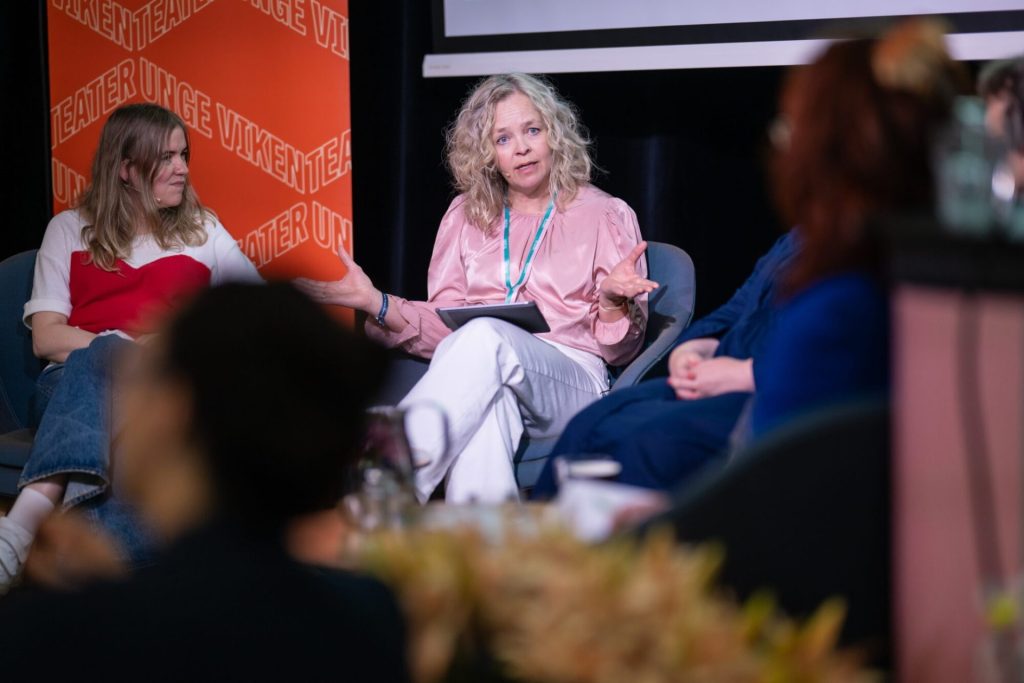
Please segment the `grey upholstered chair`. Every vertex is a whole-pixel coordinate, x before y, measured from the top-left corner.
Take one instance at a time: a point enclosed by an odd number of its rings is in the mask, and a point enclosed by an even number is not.
[[[611,391],[635,385],[665,357],[692,318],[695,296],[695,275],[692,261],[685,251],[672,245],[649,241],[647,253],[649,276],[661,285],[649,298],[649,319],[642,352],[615,376]],[[517,480],[521,488],[533,487],[558,438],[531,439],[524,437],[515,458]],[[418,358],[402,357],[395,361],[390,380],[379,400],[385,404],[397,403],[426,371],[429,362]]]
[[[32,250],[13,255],[0,263],[0,366],[0,496],[12,497],[17,493],[16,484],[32,444],[32,433],[28,428],[36,380],[43,364],[33,355],[30,330],[22,323],[23,306],[31,293],[36,251]]]

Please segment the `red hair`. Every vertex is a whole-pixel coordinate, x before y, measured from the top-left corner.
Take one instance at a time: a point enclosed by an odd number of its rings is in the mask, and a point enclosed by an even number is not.
[[[959,67],[945,52],[942,30],[935,22],[918,20],[904,23],[881,39],[836,42],[813,64],[792,70],[784,87],[781,106],[790,134],[776,158],[773,176],[777,204],[788,224],[798,226],[802,250],[789,270],[789,289],[793,292],[826,275],[845,270],[875,270],[878,266],[877,249],[865,228],[871,219],[930,208],[935,191],[930,156],[936,130],[949,119],[953,99],[963,78]]]

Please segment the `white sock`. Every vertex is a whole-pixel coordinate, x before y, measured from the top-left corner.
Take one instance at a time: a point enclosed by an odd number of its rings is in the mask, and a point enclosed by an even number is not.
[[[27,557],[34,536],[8,517],[2,517],[0,521],[0,596],[4,595],[20,573]]]
[[[30,487],[22,490],[8,513],[7,518],[21,527],[30,537],[34,537],[42,523],[54,512],[56,506],[46,495]]]

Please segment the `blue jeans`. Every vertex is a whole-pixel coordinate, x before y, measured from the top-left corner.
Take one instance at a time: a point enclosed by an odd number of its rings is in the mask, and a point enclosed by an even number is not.
[[[34,430],[38,430],[45,410],[56,389],[63,375],[64,369],[64,363],[51,363],[44,368],[36,382],[36,386],[30,407],[29,420],[29,426]]]
[[[535,498],[553,497],[557,488],[552,465],[556,456],[568,458],[592,458],[596,454],[608,455],[623,465],[617,481],[638,486],[669,491],[680,486],[707,466],[722,463],[725,458],[730,435],[749,397],[750,393],[732,393],[695,400],[678,400],[663,377],[609,394],[575,416],[563,432],[532,493]]]
[[[72,351],[64,364],[51,365],[44,370],[37,383],[36,413],[41,415],[30,455],[19,481],[20,487],[57,475],[66,475],[68,480],[62,509],[76,508],[99,527],[119,541],[130,560],[140,563],[149,558],[151,541],[131,507],[111,494],[110,463],[112,385],[111,375],[115,357],[132,343],[113,335],[97,337],[87,348]]]

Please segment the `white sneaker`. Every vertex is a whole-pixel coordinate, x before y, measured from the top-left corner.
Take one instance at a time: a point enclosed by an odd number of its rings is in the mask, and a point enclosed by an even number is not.
[[[0,596],[6,594],[24,566],[34,536],[15,522],[3,516],[0,520]]]

